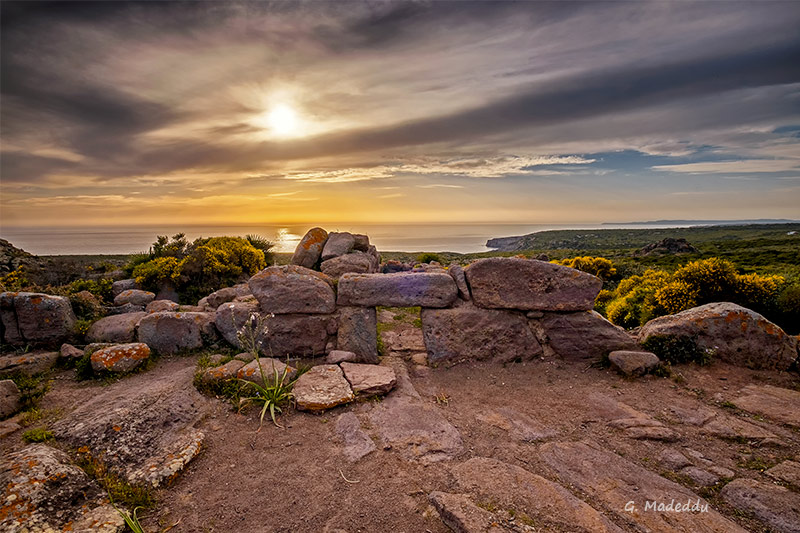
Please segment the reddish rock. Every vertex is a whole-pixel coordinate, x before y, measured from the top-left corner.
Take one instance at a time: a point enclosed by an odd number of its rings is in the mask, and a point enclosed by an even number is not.
[[[367,307],[384,306],[407,307],[417,306],[435,308],[449,307],[457,299],[457,288],[451,276],[445,272],[417,273],[402,272],[391,274],[357,274],[349,273],[341,276],[338,286],[338,304],[344,306],[360,306]]]
[[[468,496],[461,494],[453,494],[435,491],[429,495],[429,499],[439,515],[443,523],[455,533],[511,533],[517,529],[503,526],[494,514],[476,505]]]
[[[18,355],[12,354],[0,356],[0,376],[13,375],[11,374],[20,373],[32,376],[48,371],[55,365],[59,357],[59,352],[31,352]]]
[[[800,428],[800,392],[770,385],[748,385],[741,392],[742,396],[736,398],[733,402],[736,406],[747,411],[765,416],[779,422]]]
[[[351,233],[345,232],[330,232],[322,251],[321,258],[323,262],[335,257],[338,257],[347,254],[353,250],[356,242],[355,238]]]
[[[609,355],[609,361],[612,367],[625,376],[640,376],[648,373],[657,367],[660,362],[659,358],[651,352],[639,351],[618,350],[612,351]]]
[[[109,316],[99,319],[90,326],[86,334],[86,338],[89,343],[130,343],[136,341],[136,328],[140,320],[148,314],[145,312],[135,312]]]
[[[200,379],[202,383],[209,385],[216,384],[226,380],[236,378],[240,369],[246,364],[239,360],[234,359],[220,366],[206,368],[201,375]]]
[[[392,390],[396,384],[396,376],[394,370],[388,366],[382,366],[371,364],[361,364],[342,362],[340,366],[354,393],[365,395],[372,395],[385,394]]]
[[[594,276],[568,267],[535,260],[497,257],[477,260],[465,268],[465,274],[475,306],[487,308],[554,311],[580,311],[592,309],[597,295],[602,287],[602,281]]]
[[[149,347],[143,343],[129,343],[103,348],[96,351],[91,355],[91,364],[94,371],[99,373],[107,371],[114,372],[128,372],[136,368],[149,358],[151,352]]]
[[[59,351],[59,355],[62,360],[73,361],[80,359],[84,356],[84,351],[70,344],[65,343],[61,347]]]
[[[338,417],[336,423],[336,430],[344,445],[343,452],[346,458],[352,462],[357,460],[367,455],[376,449],[374,442],[362,428],[358,418],[353,412],[346,412]]]
[[[458,290],[458,297],[463,300],[470,301],[471,297],[468,285],[466,279],[463,267],[459,264],[453,263],[448,268],[448,272],[455,282]]]
[[[298,409],[313,411],[325,410],[353,401],[354,397],[353,392],[338,365],[317,365],[299,377],[294,386],[293,392]]]
[[[21,406],[20,404],[21,394],[17,386],[13,380],[7,379],[3,380],[0,380],[0,418],[7,417],[17,412]]]
[[[145,313],[151,313],[165,311],[169,311],[174,312],[179,310],[180,305],[174,301],[170,300],[163,299],[159,299],[151,302],[145,307]]]
[[[543,332],[549,346],[553,351],[564,359],[573,361],[598,360],[613,351],[622,350],[635,350],[639,349],[635,341],[622,329],[614,325],[593,310],[573,313],[545,313],[544,318],[531,320],[531,325]]]
[[[332,278],[337,279],[344,273],[367,273],[374,272],[372,259],[368,254],[361,252],[353,252],[323,261],[320,267],[321,271]]]
[[[59,345],[72,336],[76,319],[68,298],[39,293],[19,292],[6,292],[0,294],[0,320],[2,320],[5,342],[12,345],[28,344],[33,345]]]
[[[771,531],[782,533],[800,533],[800,493],[794,492],[784,487],[749,479],[735,479],[726,485],[720,493],[723,500],[736,509],[755,515],[758,519],[769,527]]]
[[[235,374],[237,378],[256,383],[263,386],[272,384],[276,374],[279,381],[286,372],[286,380],[290,380],[296,375],[297,371],[292,367],[288,366],[279,360],[272,358],[257,358],[246,364],[239,365],[239,367]],[[241,361],[236,361],[236,363],[241,363]]]
[[[301,240],[294,253],[291,262],[292,264],[311,269],[318,263],[323,249],[328,238],[328,233],[322,228],[315,227],[309,230]]]
[[[302,313],[311,313],[328,314],[334,312],[336,304],[336,297],[334,292],[332,279],[324,274],[306,268],[293,265],[267,267],[249,279],[249,286],[253,294],[259,302],[261,310],[265,313],[283,314]]]
[[[114,303],[117,306],[128,304],[145,306],[155,300],[155,294],[151,292],[135,289],[130,289],[122,292],[115,296]]]

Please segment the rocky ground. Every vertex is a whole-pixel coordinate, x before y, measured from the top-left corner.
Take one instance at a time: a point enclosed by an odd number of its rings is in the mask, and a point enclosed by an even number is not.
[[[750,531],[800,532],[800,379],[796,373],[746,369],[717,362],[704,368],[692,365],[673,367],[673,377],[622,378],[611,370],[549,357],[518,363],[467,362],[449,368],[428,366],[415,310],[391,309],[378,313],[385,365],[394,367],[398,386],[382,399],[364,400],[315,415],[290,409],[280,418],[284,430],[267,423],[260,429],[255,409],[238,414],[226,402],[199,395],[191,384],[197,356],[163,357],[147,370],[112,383],[74,380],[74,371],[60,371],[41,404],[45,418],[33,424],[53,428],[56,447],[75,448],[86,442],[104,450],[106,461],[130,479],[154,484],[155,507],[141,513],[146,531],[199,532],[359,532],[648,531],[715,532]],[[645,509],[648,503],[697,502],[708,511],[684,512]],[[0,440],[2,454],[23,449],[22,431],[5,422],[9,432]],[[0,521],[15,509],[7,480],[23,475],[11,465],[4,473],[7,494]],[[43,465],[40,449],[29,449],[15,460]],[[149,454],[131,455],[133,449],[151,450]]]

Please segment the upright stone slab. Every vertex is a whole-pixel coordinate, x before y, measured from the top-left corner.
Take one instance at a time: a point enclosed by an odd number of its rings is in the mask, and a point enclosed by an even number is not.
[[[430,363],[453,362],[461,360],[489,360],[497,362],[507,362],[517,360],[530,360],[543,354],[542,348],[529,327],[524,313],[514,311],[482,309],[466,303],[457,307],[446,309],[423,309],[421,315],[423,336]]]
[[[465,274],[475,305],[486,308],[552,311],[579,311],[592,309],[597,295],[602,287],[602,281],[595,276],[567,267],[536,260],[497,257],[477,260],[465,268]]]
[[[639,350],[638,344],[624,330],[612,324],[594,310],[574,313],[547,313],[540,319],[531,320],[532,326],[539,331],[543,331],[549,345],[562,358],[573,361],[595,360],[599,359],[613,351],[622,350]]]
[[[39,293],[21,292],[8,292],[0,294],[0,317],[4,326],[5,342],[14,345],[24,344],[39,345],[51,345],[60,344],[69,339],[72,334],[76,319],[68,299],[64,297]]]
[[[433,308],[449,307],[457,299],[457,287],[451,276],[445,272],[417,273],[403,272],[391,274],[345,274],[341,276],[338,286],[338,304],[345,306],[359,306],[370,307],[381,306],[410,307],[417,306]]]
[[[278,358],[284,358],[288,356],[303,357],[323,356],[327,353],[329,347],[334,345],[337,335],[338,323],[336,315],[306,314],[296,314],[294,315],[276,315],[268,319],[266,333],[260,337],[260,343],[264,354]]]
[[[86,340],[90,343],[130,343],[135,341],[136,335],[136,327],[141,319],[148,314],[145,312],[135,312],[109,316],[102,318],[91,325],[86,334]]]
[[[377,340],[377,316],[375,307],[339,307],[337,310],[338,320],[337,349],[355,353],[358,357],[356,362],[377,363],[378,359]]]
[[[315,313],[326,314],[334,312],[336,304],[336,297],[334,292],[332,279],[324,274],[302,267],[294,265],[268,267],[250,278],[249,285],[250,289],[260,305],[261,310],[266,313],[282,314],[303,313]]]
[[[331,232],[328,236],[328,238],[322,251],[321,259],[323,261],[346,254],[353,250],[356,242],[355,238],[351,233],[345,232]]]
[[[316,227],[309,230],[304,236],[296,248],[291,261],[293,265],[301,266],[309,269],[314,267],[319,261],[323,249],[328,238],[328,232],[321,228]]]
[[[362,252],[353,252],[323,261],[320,267],[323,273],[333,278],[338,279],[342,274],[350,272],[357,273],[369,273],[374,272],[372,257],[366,253]]]
[[[703,305],[675,314],[654,319],[643,326],[639,334],[639,342],[643,342],[654,336],[669,336],[693,340],[700,349],[712,351],[716,359],[735,365],[758,369],[787,370],[798,357],[797,339],[788,335],[778,326],[754,311],[729,302],[720,302]]]

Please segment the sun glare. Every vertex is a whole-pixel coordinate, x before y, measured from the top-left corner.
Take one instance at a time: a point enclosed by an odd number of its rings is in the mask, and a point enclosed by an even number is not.
[[[299,123],[297,113],[289,106],[285,104],[278,104],[266,113],[264,122],[272,134],[283,137],[287,137],[299,134]]]

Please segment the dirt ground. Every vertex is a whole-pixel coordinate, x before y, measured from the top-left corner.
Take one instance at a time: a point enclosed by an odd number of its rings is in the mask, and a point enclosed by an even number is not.
[[[199,428],[206,434],[203,451],[169,487],[156,491],[156,508],[142,512],[146,531],[257,533],[261,532],[444,533],[451,531],[441,521],[427,498],[432,491],[458,492],[450,467],[473,457],[491,457],[558,482],[537,457],[538,443],[518,439],[501,424],[492,424],[491,414],[504,409],[529,417],[554,433],[546,441],[590,440],[640,466],[680,482],[696,492],[702,490],[686,478],[670,474],[655,458],[667,447],[700,453],[709,464],[733,470],[738,477],[767,480],[762,467],[800,456],[800,431],[740,410],[729,404],[747,384],[768,384],[800,391],[800,377],[796,374],[749,370],[716,363],[708,367],[684,366],[675,368],[672,378],[625,379],[608,369],[545,359],[501,366],[473,361],[448,368],[420,368],[406,361],[412,383],[422,399],[459,431],[464,447],[453,459],[426,463],[409,459],[383,442],[368,416],[381,400],[367,400],[315,415],[289,409],[280,419],[284,429],[265,423],[260,432],[256,411],[237,414],[226,401],[211,399],[213,407]],[[704,408],[749,422],[777,434],[784,445],[759,447],[746,439],[723,439],[702,433],[700,426],[678,423],[667,412],[672,405],[694,410]],[[612,426],[595,410],[598,395],[621,402],[656,419],[679,434],[677,442],[633,439]],[[50,418],[61,417],[105,385],[97,382],[76,382],[67,370],[57,375],[42,405]],[[356,413],[377,449],[354,463],[346,460],[335,425],[338,416],[349,411]],[[713,489],[701,492],[718,512],[751,531],[768,531],[763,524],[727,506]],[[150,376],[165,375],[196,364],[196,357],[161,358],[149,371],[126,378],[132,386]],[[1,440],[3,451],[23,446],[18,432]],[[601,512],[604,506],[572,486],[565,487]],[[398,321],[384,331],[411,328],[412,324]],[[605,515],[629,532],[630,524],[621,523],[606,509]]]

